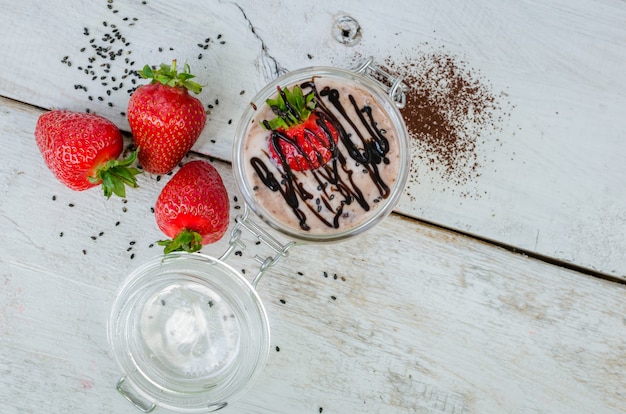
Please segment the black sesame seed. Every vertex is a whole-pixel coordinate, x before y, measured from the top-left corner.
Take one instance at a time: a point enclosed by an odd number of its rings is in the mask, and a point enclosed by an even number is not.
[[[84,248],[82,251],[83,255],[86,255],[87,253],[87,252]]]
[[[125,207],[123,207],[122,210],[124,213],[127,212],[127,208]]]
[[[280,303],[282,304],[286,304],[286,301],[284,299],[280,299]]]
[[[324,271],[323,274],[325,278],[328,278],[328,275],[326,271]]]
[[[276,352],[280,352],[280,350],[279,346],[276,346],[275,348]]]
[[[57,200],[56,199],[56,195],[53,195],[52,198],[53,201]]]
[[[131,245],[132,246],[136,244],[136,241],[132,241],[128,243]]]
[[[160,305],[165,306],[165,302],[162,298],[161,303],[162,304]]]
[[[69,203],[68,205],[69,207],[73,207],[76,206],[72,203]]]
[[[91,236],[92,241],[93,240],[96,240],[98,238],[95,236]]]
[[[336,300],[337,299],[336,296],[332,295],[331,298],[332,300]]]
[[[63,237],[64,233],[62,232],[60,232],[59,235],[59,237]]]
[[[115,224],[115,226],[119,226],[120,225],[120,221],[117,221]]]
[[[133,258],[134,260],[135,255],[133,252],[130,256],[131,261]]]

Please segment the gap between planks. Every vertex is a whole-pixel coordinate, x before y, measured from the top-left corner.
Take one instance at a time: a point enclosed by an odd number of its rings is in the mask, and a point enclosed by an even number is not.
[[[443,225],[418,218],[394,211],[394,215],[411,221],[415,223],[432,227],[436,229],[448,232],[493,246],[494,247],[501,248],[510,252],[541,261],[547,264],[557,266],[589,276],[615,283],[626,285],[626,275],[622,278],[601,272],[593,269],[555,258],[525,249],[467,232],[465,232]]]

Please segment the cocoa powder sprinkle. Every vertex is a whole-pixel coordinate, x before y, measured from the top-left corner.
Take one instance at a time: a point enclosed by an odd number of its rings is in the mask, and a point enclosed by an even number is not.
[[[418,172],[425,168],[430,170],[454,187],[461,186],[474,181],[480,174],[480,170],[486,160],[479,155],[477,147],[488,135],[501,130],[500,122],[505,114],[498,95],[494,94],[489,83],[480,73],[459,57],[449,53],[445,49],[431,50],[412,52],[411,56],[392,61],[388,58],[389,71],[403,77],[403,81],[409,88],[406,98],[406,105],[401,111],[410,136],[414,162],[412,168],[411,180],[419,182],[420,176]]]

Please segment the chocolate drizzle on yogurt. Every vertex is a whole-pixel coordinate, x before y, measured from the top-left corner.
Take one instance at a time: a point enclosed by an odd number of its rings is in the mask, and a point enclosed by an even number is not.
[[[391,147],[387,131],[379,126],[381,121],[370,105],[363,102],[359,103],[354,94],[326,86],[319,90],[314,79],[299,85],[304,90],[308,90],[308,94],[314,94],[315,110],[318,117],[317,123],[327,135],[328,149],[332,151],[332,158],[319,168],[303,171],[294,171],[288,163],[279,143],[288,140],[290,145],[298,146],[297,151],[303,155],[305,150],[280,130],[268,131],[268,149],[263,151],[263,157],[255,156],[250,158],[250,163],[262,184],[270,191],[279,194],[297,219],[299,227],[305,231],[310,231],[312,216],[329,229],[340,229],[344,220],[355,220],[351,215],[368,212],[373,208],[372,204],[388,198],[391,192],[390,187],[395,178],[381,174],[381,168],[390,164],[389,154]],[[281,162],[276,162],[269,154],[270,145],[279,156]],[[346,207],[356,204],[361,208],[351,213],[346,212]],[[332,127],[337,131],[338,141],[334,146]],[[342,94],[348,98],[349,105],[342,103]],[[376,190],[365,191],[369,186]]]

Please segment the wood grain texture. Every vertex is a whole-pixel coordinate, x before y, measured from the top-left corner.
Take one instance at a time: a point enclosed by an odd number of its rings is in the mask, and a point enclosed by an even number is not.
[[[528,0],[511,5],[497,2],[403,2],[393,5],[371,1],[356,3],[345,0],[296,4],[277,0],[260,4],[249,0],[164,3],[160,1],[134,2],[117,0],[109,2],[18,3],[2,0],[0,47],[3,51],[0,95],[46,108],[90,109],[110,118],[122,128],[128,128],[124,113],[130,92],[139,83],[130,73],[146,63],[156,64],[174,59],[189,63],[205,88],[200,97],[210,111],[208,124],[194,150],[228,161],[231,157],[231,145],[239,115],[261,87],[284,71],[315,65],[349,67],[367,55],[404,73],[413,71],[416,59],[425,54],[443,53],[453,59],[496,99],[491,126],[470,137],[476,145],[471,155],[478,165],[475,171],[459,168],[462,180],[446,175],[443,165],[427,161],[437,154],[415,141],[411,179],[397,211],[430,222],[626,280],[626,199],[623,195],[626,118],[626,82],[622,74],[626,59],[626,7],[613,0],[540,3]],[[358,42],[350,47],[336,40],[338,18],[352,16],[360,26]]]
[[[488,413],[521,412],[552,413],[624,412],[625,378],[626,289],[621,285],[589,277],[398,216],[394,214],[366,234],[340,244],[297,246],[265,276],[257,288],[267,308],[272,331],[270,359],[258,383],[241,402],[225,409],[224,413],[320,413],[418,413]],[[0,133],[15,142],[0,155],[0,225],[4,239],[0,259],[0,395],[4,413],[66,412],[136,412],[113,388],[120,374],[113,362],[106,336],[106,320],[118,286],[128,272],[159,252],[152,243],[161,238],[150,209],[167,177],[140,176],[140,188],[130,191],[127,200],[105,200],[96,189],[76,193],[59,184],[41,161],[32,133],[40,110],[0,98]],[[215,162],[231,194],[233,216],[241,210],[228,163]],[[247,250],[229,259],[229,263],[250,275],[255,267],[253,252]],[[225,241],[203,248],[205,254],[219,255],[225,247]]]

